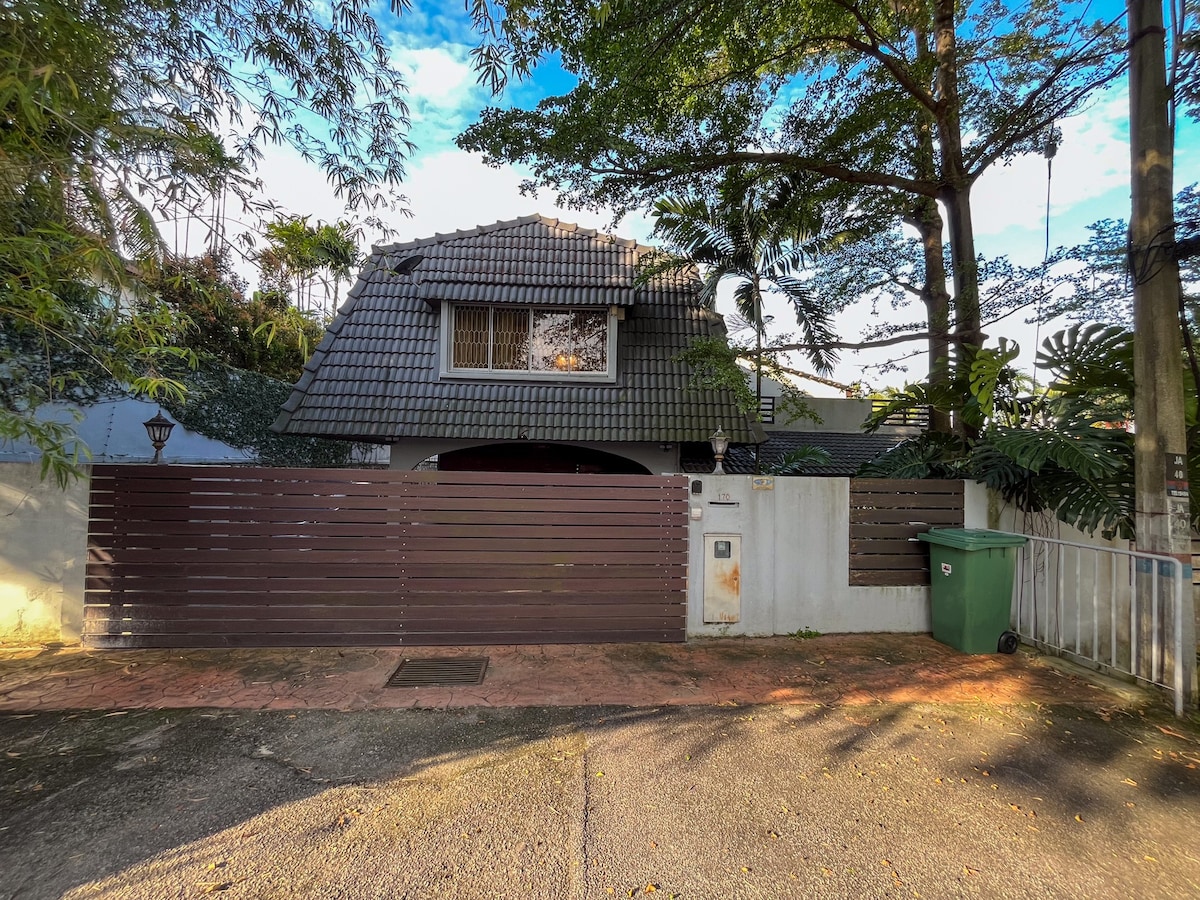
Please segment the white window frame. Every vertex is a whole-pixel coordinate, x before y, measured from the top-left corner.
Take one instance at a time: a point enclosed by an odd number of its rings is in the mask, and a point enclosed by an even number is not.
[[[603,307],[591,307],[543,306],[470,302],[461,304],[443,303],[441,307],[440,339],[440,377],[447,379],[503,381],[555,381],[615,383],[616,377],[617,317],[607,310],[607,342],[606,355],[607,369],[603,372],[505,370],[462,368],[453,367],[453,340],[454,310],[456,306],[488,308],[492,310],[509,308],[525,310],[531,313],[542,311],[561,313],[586,312],[606,312]],[[492,319],[489,315],[489,330]]]

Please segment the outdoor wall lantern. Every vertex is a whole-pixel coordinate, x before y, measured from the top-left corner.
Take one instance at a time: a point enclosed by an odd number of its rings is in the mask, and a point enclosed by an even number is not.
[[[160,409],[155,417],[143,423],[155,452],[152,462],[156,464],[163,464],[162,451],[173,429],[175,424],[163,416]]]
[[[715,459],[715,466],[713,472],[716,475],[724,475],[726,473],[723,467],[723,461],[729,445],[729,439],[724,433],[720,425],[716,432],[710,437],[710,441]]]

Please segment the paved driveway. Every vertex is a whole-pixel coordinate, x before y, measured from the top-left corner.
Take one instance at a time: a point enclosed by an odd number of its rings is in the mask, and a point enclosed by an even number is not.
[[[725,653],[725,666],[713,673],[700,658],[683,668],[679,648],[574,648],[583,663],[575,680],[554,650],[530,649],[504,657],[509,687],[542,677],[546,706],[486,706],[440,690],[418,696],[435,709],[305,709],[322,699],[318,686],[351,678],[365,660],[376,659],[375,688],[351,695],[360,707],[388,694],[376,681],[393,663],[376,652],[321,655],[223,657],[236,679],[221,681],[217,655],[124,657],[63,653],[13,655],[0,665],[0,692],[9,708],[0,720],[0,898],[400,898],[1187,897],[1200,897],[1200,724],[1172,719],[1162,704],[1045,666],[1032,656],[965,658],[923,639],[873,637],[836,645],[858,656],[857,669],[830,653],[836,641],[703,644],[703,654]],[[194,693],[237,683],[244,706],[288,705],[286,709],[194,707]],[[191,673],[189,685],[150,692],[148,673]],[[624,672],[626,686],[621,705],[555,705],[618,690]],[[54,686],[55,709],[37,709],[36,685]],[[657,702],[627,702],[657,683]],[[746,703],[772,690],[779,702]],[[131,703],[132,690],[154,701]],[[593,685],[585,675],[612,672]]]
[[[0,898],[191,898],[211,893],[233,898],[591,898],[647,896],[690,898],[825,897],[1195,897],[1200,895],[1200,749],[1194,729],[1165,716],[1024,704],[866,705],[336,712],[154,711],[11,714],[1,717]]]

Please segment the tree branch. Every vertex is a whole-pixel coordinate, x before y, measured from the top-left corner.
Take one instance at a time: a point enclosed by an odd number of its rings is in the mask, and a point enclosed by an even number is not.
[[[591,174],[664,179],[687,174],[701,174],[739,164],[773,163],[784,168],[810,172],[848,183],[887,187],[936,199],[940,185],[934,181],[909,178],[884,172],[864,171],[819,159],[800,156],[780,151],[731,151],[693,159],[686,163],[661,163],[648,168],[637,168],[615,164],[609,167],[588,165],[587,169]]]
[[[764,352],[777,353],[806,350],[818,347],[823,349],[838,350],[854,350],[871,349],[933,338],[943,339],[953,344],[960,344],[964,342],[962,338],[954,335],[945,335],[923,332],[864,342],[832,342],[817,344],[799,343],[776,345],[764,347]]]
[[[901,87],[930,112],[937,113],[937,100],[914,78],[909,70],[898,57],[893,56],[870,44],[848,35],[829,34],[809,36],[811,41],[818,44],[822,42],[837,42],[875,60],[887,70]]]

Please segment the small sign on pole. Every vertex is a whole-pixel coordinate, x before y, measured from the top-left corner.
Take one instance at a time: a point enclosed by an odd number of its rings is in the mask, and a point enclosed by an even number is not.
[[[1186,454],[1166,453],[1165,477],[1166,499],[1168,519],[1168,536],[1172,546],[1184,546],[1190,548],[1191,532],[1189,502],[1189,483]],[[1190,553],[1186,559],[1190,564]]]
[[[1165,477],[1167,497],[1173,499],[1189,499],[1189,484],[1186,455],[1177,453],[1166,453]]]

